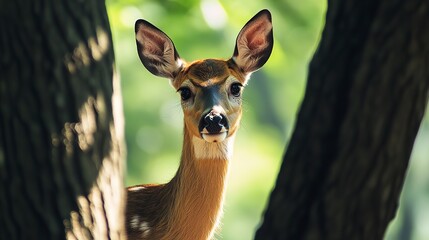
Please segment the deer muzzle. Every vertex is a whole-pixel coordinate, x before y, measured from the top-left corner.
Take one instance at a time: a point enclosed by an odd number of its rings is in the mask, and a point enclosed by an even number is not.
[[[203,114],[199,124],[199,130],[202,138],[208,142],[221,142],[227,137],[229,128],[229,124],[226,116],[217,111],[213,109],[206,114]]]

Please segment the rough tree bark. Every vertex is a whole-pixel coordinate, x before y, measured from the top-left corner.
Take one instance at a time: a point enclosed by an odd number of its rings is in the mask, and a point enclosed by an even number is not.
[[[123,144],[122,112],[118,78],[115,72],[112,39],[104,1],[57,1],[53,0],[39,1],[1,1],[0,10],[0,239],[120,239],[124,237]]]
[[[429,83],[429,2],[417,0],[351,0],[347,1],[329,0],[326,24],[319,47],[310,65],[306,94],[298,115],[296,126],[285,155],[275,188],[271,194],[262,225],[257,231],[255,239],[382,239],[387,226],[395,215],[412,147],[427,104]]]

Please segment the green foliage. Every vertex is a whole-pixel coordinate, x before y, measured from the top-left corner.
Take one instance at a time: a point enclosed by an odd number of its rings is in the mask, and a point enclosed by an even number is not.
[[[312,0],[292,1],[262,1],[172,0],[154,1],[119,0],[121,1],[106,1],[113,34],[116,59],[121,76],[126,122],[126,137],[128,153],[126,185],[146,183],[162,183],[168,181],[174,174],[179,163],[183,129],[182,114],[178,94],[168,85],[168,80],[153,76],[141,64],[137,54],[134,36],[134,22],[139,18],[146,19],[167,33],[173,41],[181,57],[188,61],[204,58],[228,58],[232,55],[236,37],[240,29],[255,13],[264,8],[270,9],[273,17],[275,43],[272,56],[262,70],[254,74],[245,92],[244,114],[241,128],[237,137],[234,156],[231,164],[223,225],[219,238],[224,239],[251,239],[260,220],[267,200],[275,181],[288,136],[292,130],[296,113],[304,93],[308,62],[316,48],[323,26],[326,7],[325,1]],[[393,227],[392,233],[399,229]]]

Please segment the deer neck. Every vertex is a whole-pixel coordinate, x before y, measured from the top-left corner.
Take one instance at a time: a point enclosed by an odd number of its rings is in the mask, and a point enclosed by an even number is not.
[[[174,189],[173,194],[173,204],[169,221],[169,227],[171,231],[171,236],[175,239],[209,239],[213,235],[222,212],[222,208],[224,197],[225,185],[228,169],[229,161],[232,155],[234,136],[230,137],[219,143],[209,143],[204,140],[190,135],[186,130],[186,125],[180,166],[175,176],[169,184]]]

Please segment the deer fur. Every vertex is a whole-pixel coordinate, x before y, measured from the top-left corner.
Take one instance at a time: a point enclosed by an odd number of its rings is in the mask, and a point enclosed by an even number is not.
[[[239,126],[242,113],[241,106],[241,94],[232,94],[231,85],[236,84],[242,86],[246,85],[250,74],[263,66],[271,54],[273,43],[271,16],[268,10],[262,10],[251,19],[243,28],[238,35],[233,57],[227,60],[213,59],[200,60],[188,63],[180,58],[170,38],[160,30],[144,20],[137,20],[136,25],[136,37],[138,52],[143,65],[152,73],[158,76],[169,78],[174,88],[180,92],[185,88],[192,93],[192,98],[186,99],[182,94],[182,106],[184,113],[184,134],[182,152],[180,164],[175,176],[166,184],[150,184],[134,186],[127,188],[126,226],[129,239],[160,239],[199,240],[212,239],[219,224],[224,199],[229,162],[231,158],[235,135]],[[207,112],[215,113],[226,118],[227,126],[223,126],[220,132],[210,133],[205,136],[197,124]],[[218,137],[226,130],[226,138]]]

